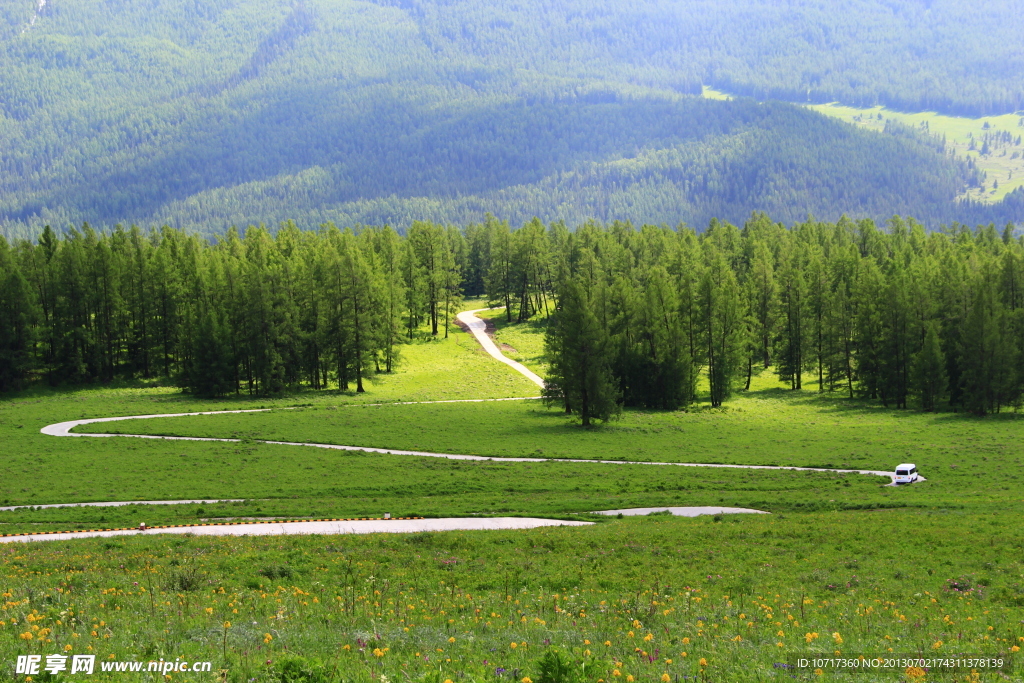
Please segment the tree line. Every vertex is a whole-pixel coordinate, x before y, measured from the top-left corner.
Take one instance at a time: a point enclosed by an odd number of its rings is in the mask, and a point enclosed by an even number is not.
[[[1024,238],[1016,237],[1013,224],[927,231],[914,220],[895,217],[881,228],[870,220],[807,221],[787,227],[758,212],[740,226],[715,220],[700,234],[690,228],[589,222],[576,228],[533,220],[516,229],[492,216],[463,228],[417,221],[401,234],[388,226],[345,230],[329,225],[308,232],[286,223],[274,234],[259,226],[211,240],[171,228],[144,232],[135,227],[100,233],[87,226],[58,235],[48,227],[37,241],[0,242],[0,390],[11,390],[36,379],[56,384],[154,377],[174,378],[186,391],[208,396],[242,392],[261,396],[299,388],[364,390],[366,377],[398,367],[403,342],[447,334],[464,295],[486,296],[510,322],[547,319],[548,398],[588,422],[609,417],[623,406],[676,410],[703,399],[718,407],[762,373],[772,373],[791,387],[876,399],[888,407],[961,410],[981,414],[1019,407],[1024,400]]]
[[[38,377],[53,384],[102,382],[120,378],[170,378],[197,395],[214,396],[243,392],[266,396],[299,387],[365,390],[364,380],[376,372],[390,372],[399,364],[401,342],[421,333],[447,336],[453,314],[460,304],[464,239],[460,231],[431,223],[414,223],[403,237],[391,228],[368,228],[356,233],[327,226],[318,231],[301,231],[289,223],[272,236],[264,227],[232,232],[215,241],[169,228],[145,233],[136,227],[100,234],[87,225],[59,237],[48,226],[37,242],[21,241],[12,246],[0,237],[0,390],[10,390]]]
[[[549,272],[555,309],[546,336],[550,371],[546,395],[586,423],[613,415],[622,405],[673,410],[701,399],[720,407],[734,392],[749,389],[754,376],[769,371],[791,387],[877,399],[887,407],[932,410],[947,408],[981,414],[1019,407],[1024,400],[1024,244],[1009,223],[1001,232],[992,225],[971,230],[959,224],[940,232],[927,232],[915,221],[894,217],[883,230],[870,220],[808,221],[787,228],[757,213],[740,227],[714,220],[704,233],[647,226],[637,230],[618,222],[604,228],[589,223],[572,233],[557,225],[549,229],[549,252],[538,254],[527,246],[535,241],[521,230],[515,293],[489,289],[493,301],[506,300],[520,318],[536,311],[536,294],[531,304],[532,272]]]

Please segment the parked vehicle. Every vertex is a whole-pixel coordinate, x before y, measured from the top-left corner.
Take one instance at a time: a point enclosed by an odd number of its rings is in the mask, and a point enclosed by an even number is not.
[[[915,464],[901,464],[897,466],[895,473],[894,482],[896,485],[902,484],[908,484],[917,481],[919,476],[917,468]]]

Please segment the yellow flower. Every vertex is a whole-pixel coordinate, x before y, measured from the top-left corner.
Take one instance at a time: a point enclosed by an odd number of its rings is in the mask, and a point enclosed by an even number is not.
[[[684,658],[688,656],[688,653],[684,651],[680,653],[680,656],[684,657]]]
[[[453,683],[451,679],[445,679],[444,683]]]
[[[781,648],[782,647],[784,647],[784,644],[781,642],[777,642],[777,646]]]
[[[209,608],[205,608],[206,613],[208,614],[212,614],[214,610],[212,609],[214,608],[207,607]]]
[[[630,630],[627,635],[631,638],[635,636],[634,631]]]
[[[939,649],[943,645],[943,641],[939,640],[936,640],[932,645],[932,649]]]
[[[644,638],[643,640],[646,642],[648,642],[652,640],[653,639],[653,635],[652,633],[648,633]]]
[[[518,647],[518,644],[515,642],[511,642],[510,645],[511,648],[514,649]]]
[[[231,627],[231,622],[229,621],[225,621],[223,624],[223,628],[226,629],[232,628]]]
[[[688,644],[690,643],[690,639],[688,637],[684,637],[682,640],[683,645],[684,644]]]
[[[72,646],[69,644],[68,644],[64,646],[64,650],[67,651],[68,651],[72,650]]]
[[[917,667],[908,667],[905,672],[908,678],[912,680],[923,680],[926,674],[925,670],[921,668]]]
[[[605,646],[610,647],[611,645],[611,644],[610,640],[606,640],[604,643]],[[1022,638],[1022,641],[1024,641],[1024,638]]]
[[[843,640],[841,636],[838,632],[834,632],[832,635],[833,638],[837,644],[842,644]]]
[[[667,672],[662,674],[661,679],[662,683],[669,683],[671,680],[671,678]]]
[[[627,675],[626,678],[626,682],[629,683],[633,683],[635,679],[633,675]]]
[[[532,683],[532,679],[529,678],[529,677],[525,677],[521,679],[521,683]]]
[[[1015,645],[1010,648],[1010,652],[1015,653],[1019,651],[1020,651],[1020,647]]]
[[[613,669],[612,676],[616,677],[620,677],[621,675],[621,673],[619,669]]]
[[[817,669],[815,669],[814,674],[820,676],[824,675],[823,674],[823,670],[819,668]]]
[[[266,644],[270,643],[273,639],[272,635],[266,632],[263,642]]]
[[[375,648],[372,652],[373,655],[379,658],[384,656],[384,651],[379,648]]]
[[[584,654],[586,657],[590,657],[591,655],[591,651],[588,649],[587,648],[584,652]]]
[[[457,640],[453,637],[450,637],[448,640],[449,643],[453,643]]]
[[[707,665],[707,661],[705,658],[701,658],[699,661],[699,665],[702,667],[706,667]]]

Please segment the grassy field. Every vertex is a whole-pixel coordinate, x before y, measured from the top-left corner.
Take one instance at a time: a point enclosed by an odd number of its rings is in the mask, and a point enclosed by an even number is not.
[[[626,411],[620,420],[589,431],[538,401],[394,405],[398,402],[535,395],[533,384],[484,355],[467,334],[455,330],[449,339],[406,346],[402,371],[371,383],[368,393],[306,392],[276,399],[197,400],[169,387],[138,385],[67,391],[35,389],[0,402],[0,499],[7,505],[99,500],[243,498],[245,502],[151,507],[32,509],[0,512],[0,533],[236,519],[372,516],[532,515],[600,521],[592,527],[402,535],[222,538],[148,536],[0,546],[6,604],[0,617],[0,649],[10,678],[17,654],[95,654],[103,661],[169,659],[212,661],[216,680],[243,683],[319,683],[328,681],[548,683],[552,681],[741,683],[782,680],[847,680],[845,675],[788,669],[792,658],[805,653],[981,654],[1017,657],[1024,633],[1022,417],[1011,413],[984,418],[890,410],[839,395],[787,391],[767,375],[718,411],[699,404],[686,412]],[[555,462],[458,461],[263,444],[260,439],[311,441],[497,456],[764,464],[891,470],[899,461],[916,461],[928,482],[894,489],[878,477],[821,473]],[[257,407],[270,412],[106,423],[83,429],[240,438],[238,443],[47,437],[37,431],[46,424],[79,418]],[[771,510],[771,516],[597,518],[589,510],[667,505],[724,505]],[[543,371],[543,320],[507,325],[494,310],[497,340],[525,365]],[[949,674],[903,670],[859,675],[856,681],[1022,681],[1021,673]],[[170,680],[211,680],[211,675],[174,673]],[[97,672],[101,680],[135,675]]]
[[[873,403],[809,391],[795,392],[773,387],[738,396],[719,411],[699,407],[688,412],[626,411],[620,419],[595,430],[582,430],[558,410],[534,401],[337,408],[324,406],[260,413],[106,423],[83,427],[79,430],[332,443],[477,455],[744,464],[891,470],[900,462],[917,462],[928,481],[911,487],[881,489],[872,500],[921,504],[1002,506],[1008,500],[1024,503],[1024,474],[1022,470],[1024,418],[1011,412],[982,418],[952,413],[929,414],[885,409]],[[706,470],[702,475],[722,486],[730,480],[764,475],[730,470]],[[675,476],[675,468],[640,468],[650,477]],[[339,458],[335,455],[310,456],[304,453],[293,457]],[[859,476],[878,486],[883,480]]]
[[[1015,657],[1024,640],[1021,548],[1024,536],[1014,515],[888,511],[813,515],[684,519],[665,517],[626,519],[582,529],[336,537],[88,539],[0,549],[6,591],[0,646],[5,663],[27,653],[95,654],[98,659],[211,661],[218,678],[232,682],[311,681],[696,681],[846,680],[845,676],[786,670],[783,665],[805,655],[907,654]],[[861,674],[858,682],[925,680],[916,670],[902,668],[882,674]],[[956,676],[928,675],[927,680],[1020,681],[1020,675]],[[567,667],[560,678],[550,675],[555,657]],[[215,676],[175,675],[171,679],[210,680]]]
[[[892,120],[933,135],[945,137],[949,152],[961,158],[972,158],[979,169],[988,174],[983,188],[971,188],[961,197],[987,202],[998,202],[1008,193],[1024,185],[1024,145],[1016,141],[1024,135],[1024,117],[1014,114],[976,118],[947,116],[932,112],[909,113],[896,111],[880,106],[869,108],[858,108],[832,103],[806,106],[823,114],[874,130],[883,130],[886,120]],[[711,99],[730,99],[727,94],[705,87],[704,96]],[[1008,134],[1014,139],[1007,143],[993,139],[1000,133]],[[986,136],[990,137],[988,153],[982,154]]]

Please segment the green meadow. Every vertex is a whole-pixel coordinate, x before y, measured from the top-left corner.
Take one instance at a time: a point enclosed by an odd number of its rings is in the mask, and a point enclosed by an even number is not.
[[[1024,537],[1015,516],[1006,512],[888,511],[684,519],[659,516],[619,520],[586,528],[553,528],[524,532],[461,532],[335,537],[189,538],[158,536],[5,545],[0,549],[5,585],[0,651],[8,668],[18,654],[58,652],[95,655],[99,661],[211,661],[213,674],[171,674],[171,680],[280,681],[601,681],[605,682],[847,680],[846,675],[785,668],[797,658],[869,655],[983,656],[1012,663],[1024,641],[1021,549]],[[930,674],[913,666],[857,675],[857,681],[1021,681],[1020,672],[1011,666],[1006,673]],[[98,680],[123,680],[126,674],[102,673],[97,665]]]
[[[367,393],[308,391],[278,398],[199,400],[168,386],[132,384],[63,391],[39,388],[7,397],[0,408],[0,502],[34,507],[0,513],[0,533],[235,520],[394,516],[533,516],[594,521],[593,527],[400,535],[218,538],[151,536],[3,545],[0,550],[6,604],[0,617],[0,649],[11,676],[17,654],[96,654],[100,660],[211,660],[217,680],[255,682],[394,681],[601,682],[848,680],[844,674],[789,669],[793,658],[806,654],[974,654],[1015,659],[1024,637],[1024,553],[1021,417],[1011,412],[986,417],[891,410],[840,394],[786,390],[767,374],[718,410],[702,404],[677,412],[626,410],[619,419],[588,431],[540,400],[450,403],[415,402],[535,396],[534,385],[484,354],[469,335],[453,327],[448,339],[405,345],[401,370],[370,382]],[[237,438],[239,442],[191,442],[122,438],[55,438],[38,433],[47,424],[78,418],[253,408],[266,412],[89,424],[79,431]],[[779,465],[890,470],[899,462],[915,461],[928,481],[899,489],[872,475],[574,462],[565,459]],[[506,323],[500,311],[490,311],[496,339],[516,360],[543,372],[543,322]],[[675,505],[756,507],[772,515],[610,518],[587,514],[595,510]],[[907,667],[857,676],[857,681],[1021,681],[1020,671],[936,673]],[[495,460],[466,461],[266,444],[267,439],[482,455]],[[49,502],[239,498],[239,503],[40,509]],[[541,463],[501,462],[507,456],[553,458]],[[173,673],[171,680],[210,680],[210,674]],[[97,679],[133,675],[97,672]]]

